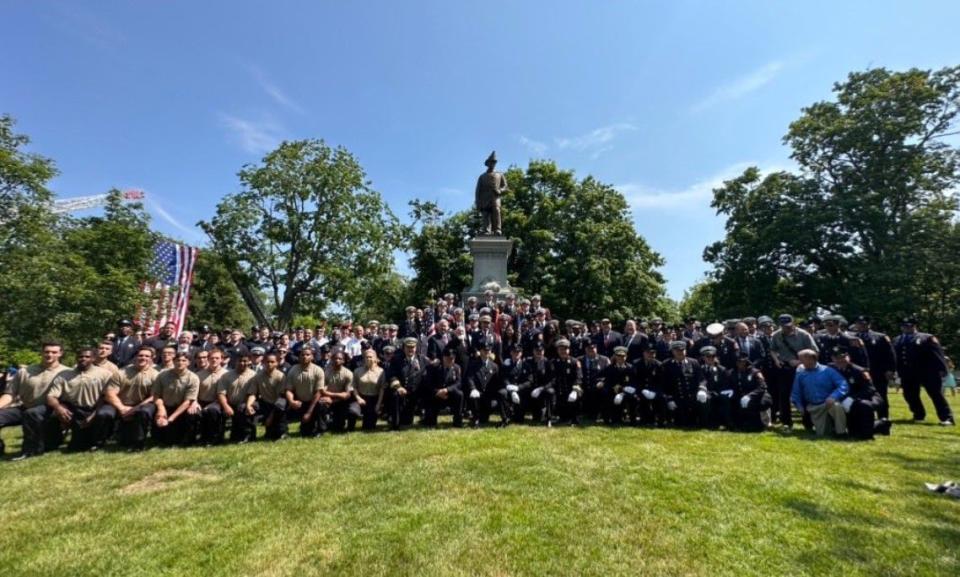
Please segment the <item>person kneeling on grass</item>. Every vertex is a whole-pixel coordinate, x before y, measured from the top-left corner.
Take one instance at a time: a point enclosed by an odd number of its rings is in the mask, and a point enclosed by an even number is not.
[[[96,412],[102,402],[102,394],[113,375],[108,370],[100,368],[93,364],[95,353],[92,348],[83,348],[78,351],[76,368],[62,373],[56,377],[47,393],[46,401],[59,425],[64,430],[70,429],[71,435],[67,450],[74,451],[96,450],[104,444],[109,431],[102,420],[96,420]]]
[[[265,430],[265,437],[270,440],[276,440],[286,437],[288,430],[287,414],[289,390],[286,383],[284,374],[279,368],[281,356],[277,353],[272,352],[266,354],[263,359],[264,365],[251,380],[242,417],[242,428],[244,432],[240,442],[251,441],[256,438],[255,420],[258,414],[262,417]]]
[[[313,363],[314,356],[312,347],[304,346],[300,353],[299,364],[290,368],[286,375],[286,391],[288,415],[292,418],[298,418],[300,422],[300,432],[302,437],[314,437],[326,431],[327,427],[327,414],[330,400],[324,397],[325,385],[325,374],[321,367]]]
[[[772,405],[772,400],[766,388],[766,383],[762,373],[752,365],[749,354],[742,349],[738,355],[737,367],[730,375],[729,383],[733,390],[732,398],[735,418],[735,425],[739,430],[756,432],[761,431],[765,428],[764,418],[769,416],[768,411]]]
[[[343,350],[334,350],[331,355],[329,363],[325,370],[325,384],[324,397],[329,400],[330,426],[331,431],[335,432],[354,431],[356,422],[362,417],[361,409],[356,399],[353,387],[353,372],[345,366],[346,354]]]
[[[213,410],[219,421],[216,425],[215,429],[218,433],[217,443],[222,442],[227,418],[231,420],[231,428],[230,441],[235,442],[244,442],[252,440],[253,435],[251,431],[253,423],[246,411],[246,401],[256,384],[254,380],[256,373],[252,368],[254,356],[252,352],[240,355],[237,359],[237,368],[226,371],[217,382],[217,410]]]
[[[792,388],[791,401],[802,412],[806,411],[812,421],[817,436],[823,436],[831,429],[839,436],[847,434],[847,418],[842,403],[848,392],[848,383],[836,369],[818,363],[818,352],[811,349],[804,349],[796,353],[801,364],[797,369]]]
[[[847,415],[847,420],[850,437],[860,439],[873,439],[875,434],[890,435],[891,422],[886,419],[875,419],[877,412],[883,405],[883,400],[874,386],[869,371],[851,362],[848,349],[838,346],[831,351],[833,362],[830,366],[841,374],[848,383],[848,395],[841,403]]]
[[[163,445],[178,444],[188,446],[195,441],[200,411],[190,409],[195,408],[199,387],[199,377],[188,369],[191,361],[189,353],[179,352],[174,356],[174,368],[160,372],[154,382],[153,392],[156,408],[153,436]]]
[[[118,441],[120,445],[136,452],[144,448],[147,434],[155,416],[156,408],[152,391],[154,383],[158,375],[153,363],[154,349],[148,346],[142,346],[136,351],[131,364],[125,367],[115,374],[104,391],[104,403],[97,411],[96,418],[104,422],[104,426],[111,430],[118,423]]]

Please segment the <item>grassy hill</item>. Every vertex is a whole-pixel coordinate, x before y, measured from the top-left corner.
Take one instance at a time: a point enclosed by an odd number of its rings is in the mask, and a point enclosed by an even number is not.
[[[928,424],[895,424],[892,437],[861,443],[813,440],[803,432],[750,434],[635,429],[514,427],[507,429],[384,432],[213,448],[151,450],[145,453],[52,454],[23,462],[0,462],[0,573],[7,575],[602,575],[960,575],[960,501],[926,492],[923,481],[960,480],[960,430]],[[908,417],[902,398],[894,395],[893,418]],[[7,430],[8,451],[18,450],[18,436]]]

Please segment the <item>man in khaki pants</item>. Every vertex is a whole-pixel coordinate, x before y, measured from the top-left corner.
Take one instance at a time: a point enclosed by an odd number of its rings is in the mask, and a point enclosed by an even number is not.
[[[847,435],[846,414],[841,403],[847,395],[848,387],[847,382],[839,372],[818,362],[818,353],[811,349],[803,349],[796,354],[802,365],[797,370],[792,388],[791,401],[801,412],[805,411],[811,416],[817,436],[824,436],[830,428],[839,436]]]

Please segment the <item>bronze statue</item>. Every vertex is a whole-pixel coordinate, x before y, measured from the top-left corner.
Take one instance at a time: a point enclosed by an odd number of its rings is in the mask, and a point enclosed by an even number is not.
[[[475,195],[476,207],[482,217],[481,234],[488,235],[502,236],[500,198],[503,192],[508,191],[507,182],[503,174],[495,171],[497,160],[494,150],[486,160],[487,171],[478,178]]]

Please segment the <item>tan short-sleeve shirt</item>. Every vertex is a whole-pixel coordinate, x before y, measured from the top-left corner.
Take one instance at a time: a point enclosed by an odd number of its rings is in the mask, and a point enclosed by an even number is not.
[[[167,406],[178,406],[186,400],[196,400],[199,389],[199,377],[187,369],[182,375],[177,374],[176,370],[170,369],[161,372],[154,381],[153,394],[158,399],[162,399],[163,404]]]
[[[299,364],[292,366],[286,376],[286,383],[289,389],[292,390],[296,399],[302,402],[311,401],[316,391],[322,391],[325,387],[325,376],[323,370],[318,365],[312,363],[305,369]]]

